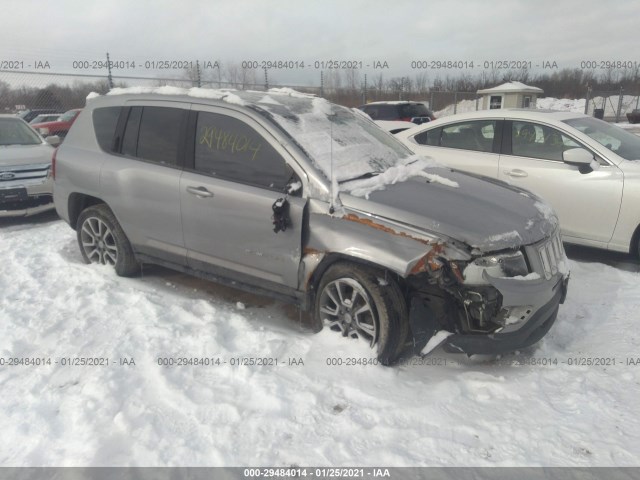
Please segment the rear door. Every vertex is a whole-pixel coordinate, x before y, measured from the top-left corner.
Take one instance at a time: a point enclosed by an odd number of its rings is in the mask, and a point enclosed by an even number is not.
[[[450,167],[494,178],[498,178],[499,155],[498,150],[500,143],[502,123],[500,119],[489,119],[485,120],[468,120],[428,129],[412,137],[410,148],[420,155],[430,156],[439,162]]]
[[[166,102],[137,102],[123,111],[113,147],[115,155],[111,155],[102,164],[100,180],[102,195],[115,214],[136,251],[180,264],[185,263],[185,252],[181,225],[179,188],[184,152],[183,148],[190,105],[173,102],[168,107]]]
[[[293,160],[272,134],[250,117],[228,109],[195,105],[189,121],[193,135],[190,140],[191,152],[180,183],[180,196],[183,230],[189,265],[196,269],[217,272],[254,282],[258,279],[287,287],[297,288],[302,236],[305,201],[301,187],[286,198],[289,204],[288,218],[290,222],[285,231],[274,232],[273,207],[277,200],[285,198],[284,192],[288,185],[296,184],[299,179],[291,165]]]

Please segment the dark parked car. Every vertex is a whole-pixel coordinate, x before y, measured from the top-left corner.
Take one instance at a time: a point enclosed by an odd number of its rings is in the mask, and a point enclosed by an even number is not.
[[[357,107],[369,116],[381,128],[393,134],[397,134],[414,126],[428,122],[436,118],[432,111],[428,109],[424,103],[407,101],[386,101],[382,102],[374,102]]]
[[[630,124],[635,124],[640,122],[640,109],[633,109],[631,113],[627,113],[626,115],[628,120]]]
[[[374,102],[363,105],[358,108],[366,113],[375,121],[400,121],[411,122],[417,125],[437,119],[432,111],[428,109],[424,103],[409,101],[383,101],[379,102]]]

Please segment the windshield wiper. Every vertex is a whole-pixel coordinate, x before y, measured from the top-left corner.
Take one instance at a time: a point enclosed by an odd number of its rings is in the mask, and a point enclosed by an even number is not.
[[[340,184],[347,183],[353,181],[369,178],[379,175],[379,172],[368,172],[366,173],[356,177],[344,180],[337,182]]]

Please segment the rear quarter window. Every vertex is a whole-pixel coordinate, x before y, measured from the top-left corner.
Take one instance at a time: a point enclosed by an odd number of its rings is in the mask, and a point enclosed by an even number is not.
[[[93,124],[96,138],[101,149],[107,152],[112,152],[114,147],[113,141],[117,125],[121,110],[121,107],[105,107],[103,108],[98,108],[93,111]]]
[[[414,138],[417,143],[421,145],[438,146],[440,145],[440,140],[442,129],[441,127],[439,128],[431,129],[421,133],[415,136]]]

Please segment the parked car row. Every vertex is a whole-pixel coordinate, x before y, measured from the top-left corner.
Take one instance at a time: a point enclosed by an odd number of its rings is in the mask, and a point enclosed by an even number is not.
[[[76,232],[80,253],[86,262],[112,265],[119,275],[135,275],[143,263],[153,263],[293,302],[313,319],[318,330],[324,325],[346,337],[361,338],[374,348],[379,361],[388,365],[406,352],[426,354],[441,343],[450,351],[472,354],[510,351],[536,343],[550,329],[565,298],[569,275],[555,214],[539,197],[507,184],[431,165],[361,114],[319,98],[285,89],[262,92],[171,89],[140,91],[121,89],[91,99],[53,158],[54,199],[57,212]]]

